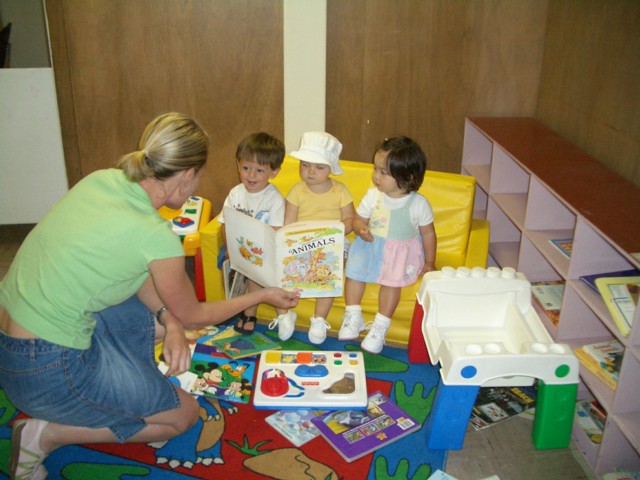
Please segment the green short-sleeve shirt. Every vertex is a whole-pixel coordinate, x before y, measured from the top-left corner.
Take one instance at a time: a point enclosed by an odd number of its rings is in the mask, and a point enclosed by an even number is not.
[[[159,215],[141,186],[128,180],[120,169],[108,169],[94,172],[79,182],[50,211],[26,238],[0,286],[0,303],[17,323],[35,335],[53,343],[80,349],[88,348],[95,323],[92,313],[120,303],[134,295],[149,276],[149,263],[154,260],[185,255],[179,237],[172,232],[170,224]]]

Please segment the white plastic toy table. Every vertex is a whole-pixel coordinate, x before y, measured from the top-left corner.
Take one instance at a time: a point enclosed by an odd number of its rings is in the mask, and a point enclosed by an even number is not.
[[[531,303],[531,285],[524,275],[511,268],[457,268],[445,267],[440,271],[430,272],[425,275],[418,291],[416,312],[422,311],[423,315],[414,315],[413,321],[422,325],[413,325],[409,346],[409,359],[414,362],[417,349],[426,347],[431,364],[440,364],[441,384],[438,389],[426,426],[428,447],[434,449],[461,449],[473,405],[480,386],[509,386],[530,385],[538,378],[538,392],[532,438],[537,449],[565,448],[569,444],[577,394],[579,368],[577,359],[568,345],[555,343],[541,322]],[[424,345],[412,334],[421,327]]]

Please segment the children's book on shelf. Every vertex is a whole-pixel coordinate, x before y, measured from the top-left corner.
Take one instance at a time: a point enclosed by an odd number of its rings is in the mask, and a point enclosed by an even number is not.
[[[189,371],[195,374],[197,378],[191,390],[192,394],[227,400],[231,402],[248,404],[253,390],[255,371],[255,359],[232,359],[225,355],[217,352],[215,348],[204,344],[196,343]]]
[[[612,339],[607,341],[583,345],[582,349],[594,359],[598,365],[608,373],[617,382],[625,349],[623,345],[616,339]]]
[[[347,462],[351,462],[420,429],[421,424],[405,412],[394,402],[380,392],[376,392],[368,397],[367,410],[341,410],[328,412],[311,420],[322,436]]]
[[[565,286],[565,282],[560,280],[556,281],[551,281],[535,282],[531,284],[531,292],[534,300],[544,313],[554,325],[558,324]]]
[[[636,307],[638,303],[638,298],[640,287],[640,276],[633,276],[629,277],[607,277],[599,278],[595,280],[596,285],[617,327],[624,336],[628,336],[631,328]]]
[[[234,331],[234,335],[221,334],[203,340],[199,343],[215,348],[217,352],[225,354],[233,359],[239,359],[257,355],[266,350],[275,350],[281,348],[280,344],[276,342],[259,332],[255,331],[248,335],[239,334]]]
[[[265,421],[296,446],[301,446],[321,434],[311,420],[316,417],[325,413],[325,410],[317,410],[301,409],[299,410],[280,410],[267,417]]]
[[[231,268],[261,285],[267,287],[279,287],[291,291],[299,291],[302,297],[337,297],[342,295],[343,285],[344,241],[344,223],[337,221],[309,221],[292,223],[276,230],[261,221],[226,206],[224,212],[226,239]]]
[[[577,423],[585,433],[592,443],[596,444],[600,444],[602,439],[603,429],[601,425],[596,420],[591,413],[590,401],[586,400],[581,400],[576,403],[576,410],[575,414]]]
[[[627,270],[622,270],[596,274],[579,276],[580,280],[587,284],[591,289],[597,293],[599,293],[598,287],[596,285],[595,281],[599,278],[625,277],[640,276],[640,270],[634,269],[629,269]]]
[[[537,395],[535,386],[522,386],[520,387],[481,387],[475,401],[470,420],[471,424],[475,430],[481,430],[525,412],[530,409],[535,407],[535,403]]]
[[[574,352],[580,363],[584,367],[605,383],[611,389],[615,390],[619,373],[619,369],[621,358],[619,360],[615,360],[616,363],[608,367],[605,367],[598,362],[594,357],[585,351],[583,347],[576,347]]]
[[[223,263],[222,267],[225,295],[227,299],[233,298],[245,294],[248,286],[247,279],[245,276],[231,268],[231,264],[229,259],[226,259]]]
[[[550,243],[558,249],[562,254],[568,258],[570,258],[572,253],[573,243],[573,238],[561,238],[557,239],[549,239]]]

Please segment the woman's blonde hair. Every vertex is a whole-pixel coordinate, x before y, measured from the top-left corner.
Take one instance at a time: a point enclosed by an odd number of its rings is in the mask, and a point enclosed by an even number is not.
[[[140,138],[137,151],[122,156],[117,165],[131,181],[137,182],[150,177],[161,179],[168,178],[181,171],[193,168],[198,170],[206,163],[209,143],[209,137],[199,124],[192,117],[178,113],[172,112],[158,116],[147,125]]]

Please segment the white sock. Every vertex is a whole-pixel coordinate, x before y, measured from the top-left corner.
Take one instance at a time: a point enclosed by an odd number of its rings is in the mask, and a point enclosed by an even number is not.
[[[387,327],[391,324],[391,320],[390,318],[385,316],[378,312],[375,316],[374,321],[374,322],[379,324],[382,326]]]
[[[345,312],[362,312],[362,310],[361,305],[355,304],[357,305],[349,305],[345,306]]]

